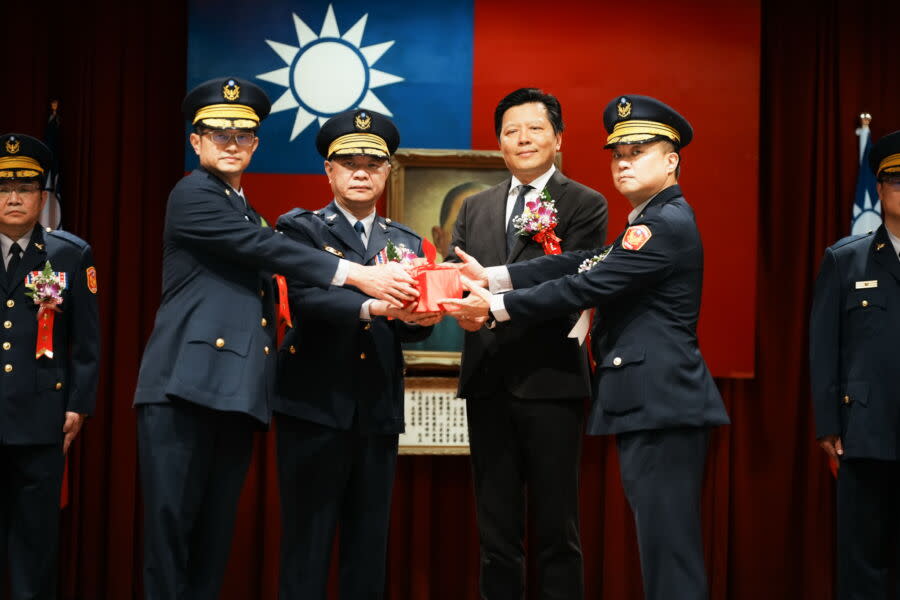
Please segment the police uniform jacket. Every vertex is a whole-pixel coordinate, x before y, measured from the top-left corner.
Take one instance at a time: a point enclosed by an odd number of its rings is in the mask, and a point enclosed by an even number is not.
[[[275,363],[273,303],[269,270],[325,288],[329,286],[337,267],[337,256],[304,247],[274,232],[238,194],[212,174],[200,167],[177,183],[169,197],[164,232],[162,298],[153,331],[143,357],[134,404],[163,403],[178,398],[218,410],[245,413],[268,423],[270,398],[274,391]]]
[[[810,366],[817,437],[836,434],[841,437],[845,457],[897,460],[900,441],[900,403],[898,399],[900,372],[897,368],[895,349],[900,338],[900,262],[883,225],[875,233],[844,238],[826,250],[816,284],[810,323]]]
[[[497,328],[465,333],[458,393],[460,397],[487,396],[501,388],[521,399],[584,398],[590,394],[589,371],[585,350],[567,336],[578,315],[557,312],[552,318],[539,323],[518,321]],[[467,198],[460,210],[455,226],[451,247],[459,247],[486,266],[517,263],[545,255],[542,246],[530,238],[519,237],[509,254],[507,248],[505,211],[511,178],[496,186]],[[545,187],[555,202],[559,222],[556,231],[564,251],[595,248],[603,243],[606,233],[607,205],[603,196],[555,171]]]
[[[60,444],[63,437],[62,429],[67,411],[90,415],[94,409],[98,368],[100,335],[96,294],[96,276],[90,246],[78,237],[63,231],[46,232],[37,225],[10,284],[0,275],[0,289],[3,295],[0,343],[0,444]],[[63,300],[54,316],[53,333],[53,357],[35,358],[38,329],[37,315],[39,307],[26,293],[26,277],[30,272],[43,270],[48,260],[54,273],[65,274],[66,285],[62,292]]]
[[[612,244],[604,260],[585,274],[576,274],[582,261],[598,254],[599,250],[544,257],[530,263],[510,265],[509,270],[514,288],[536,287],[507,293],[504,304],[513,321],[541,320],[580,309],[597,308],[593,333],[594,355],[598,363],[593,385],[595,402],[588,423],[588,432],[596,435],[687,426],[709,426],[729,423],[722,400],[700,352],[696,332],[702,290],[703,250],[693,213],[677,185],[662,190],[645,208],[633,224],[646,226],[652,234],[640,250],[627,250],[622,244],[624,233]]]
[[[359,319],[361,305],[370,298],[353,287],[323,290],[289,279],[289,295],[294,328],[287,333],[279,353],[279,394],[274,411],[341,430],[356,428],[365,433],[394,434],[404,431],[404,394],[402,342],[420,341],[428,336],[430,329],[375,315],[369,322]],[[372,264],[390,239],[396,246],[401,244],[421,256],[422,237],[403,225],[376,215],[366,248],[348,221],[333,202],[322,210],[313,212],[297,208],[279,218],[276,227],[286,235],[310,247],[342,254],[345,259],[364,265]]]

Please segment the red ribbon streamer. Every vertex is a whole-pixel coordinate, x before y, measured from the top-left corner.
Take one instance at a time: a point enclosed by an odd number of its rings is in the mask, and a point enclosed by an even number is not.
[[[542,245],[545,255],[557,255],[562,253],[560,242],[563,241],[555,234],[554,227],[550,227],[534,234],[533,239]]]
[[[273,275],[278,293],[277,322],[276,331],[277,347],[280,347],[288,328],[293,327],[288,298],[287,285],[285,277],[277,274]]]
[[[53,329],[55,313],[55,308],[49,306],[41,305],[39,309],[37,317],[38,321],[38,328],[36,352],[36,359],[45,356],[52,359],[54,355],[53,350]]]

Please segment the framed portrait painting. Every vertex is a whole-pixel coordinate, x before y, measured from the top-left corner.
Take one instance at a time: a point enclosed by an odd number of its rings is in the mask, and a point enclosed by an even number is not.
[[[399,149],[393,156],[387,198],[387,216],[408,226],[433,243],[437,249],[437,260],[442,261],[449,255],[454,223],[462,203],[466,198],[501,182],[509,176],[500,151],[413,149]],[[404,353],[408,369],[412,371],[433,370],[456,372],[459,367],[464,333],[453,318],[446,318],[437,325],[429,338],[421,342],[404,344]]]

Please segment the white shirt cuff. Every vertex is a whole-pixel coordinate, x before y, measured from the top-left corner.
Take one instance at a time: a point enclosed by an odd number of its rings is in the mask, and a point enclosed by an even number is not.
[[[497,322],[503,322],[511,320],[510,314],[506,311],[504,297],[502,294],[492,295],[490,306],[490,311]]]
[[[343,286],[346,282],[350,267],[350,262],[344,259],[339,259],[338,266],[330,284],[337,287]]]
[[[494,266],[485,268],[487,274],[489,290],[493,294],[499,294],[513,290],[513,286],[507,266]]]
[[[359,315],[360,320],[371,321],[370,306],[374,301],[374,299],[369,299],[364,301],[360,308]]]

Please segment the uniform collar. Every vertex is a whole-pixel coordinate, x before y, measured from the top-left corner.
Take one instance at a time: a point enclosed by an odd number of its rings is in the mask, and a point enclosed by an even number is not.
[[[891,232],[885,227],[885,230],[888,236],[889,240],[892,245],[894,249],[894,254],[900,255],[900,239]]]
[[[351,227],[358,221],[362,222],[365,229],[366,238],[368,239],[371,235],[372,229],[376,215],[376,211],[374,210],[368,215],[362,219],[358,219],[350,212],[343,207],[334,199],[333,205],[347,220]]]
[[[9,254],[9,250],[14,242],[17,243],[24,252],[27,248],[30,242],[34,232],[33,228],[27,232],[27,233],[17,240],[14,240],[4,234],[0,233],[0,251],[2,251],[2,257],[5,264],[6,258]]]

